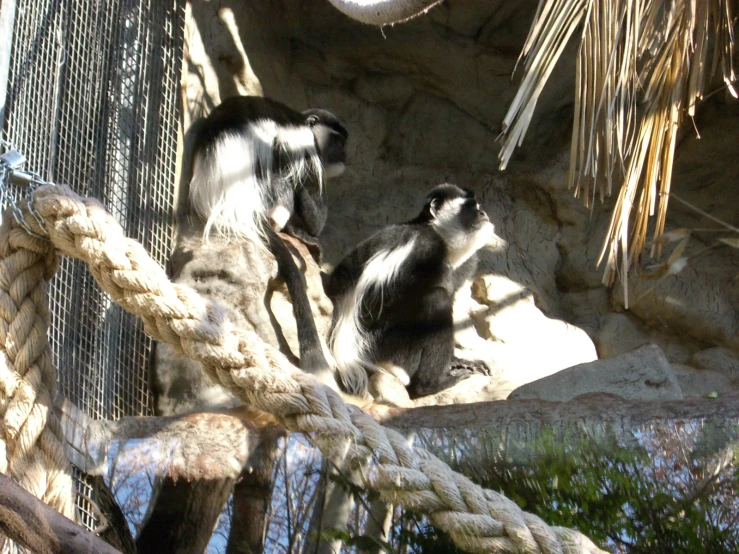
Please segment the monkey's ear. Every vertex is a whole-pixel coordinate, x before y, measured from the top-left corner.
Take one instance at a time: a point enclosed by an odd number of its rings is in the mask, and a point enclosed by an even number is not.
[[[432,198],[430,201],[429,206],[429,210],[432,216],[435,218],[443,203],[442,199],[440,198]]]

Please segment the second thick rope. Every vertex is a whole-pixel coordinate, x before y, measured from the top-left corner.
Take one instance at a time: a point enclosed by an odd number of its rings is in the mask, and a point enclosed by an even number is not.
[[[75,519],[75,498],[70,464],[66,456],[64,437],[58,419],[52,411],[52,401],[56,390],[57,378],[47,337],[49,320],[47,282],[56,270],[56,257],[48,242],[30,235],[20,227],[12,228],[7,220],[0,230],[0,472],[9,475],[24,488],[69,518]]]

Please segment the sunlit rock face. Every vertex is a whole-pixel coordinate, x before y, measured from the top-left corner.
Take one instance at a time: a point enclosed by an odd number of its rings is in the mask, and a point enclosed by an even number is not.
[[[488,361],[495,371],[484,388],[499,398],[517,386],[576,364],[619,355],[650,342],[660,346],[670,363],[702,368],[699,352],[715,347],[739,352],[739,255],[727,245],[700,252],[721,234],[697,231],[685,251],[696,255],[681,273],[661,280],[630,280],[630,311],[623,310],[623,290],[605,288],[597,264],[614,200],[610,197],[587,210],[566,188],[572,118],[575,44],[569,45],[540,99],[529,131],[504,172],[498,170],[500,124],[517,90],[520,74],[511,76],[538,2],[534,0],[501,2],[450,0],[413,21],[381,30],[351,21],[324,2],[268,0],[258,2],[192,2],[188,9],[188,47],[184,83],[186,125],[226,97],[238,94],[263,94],[298,108],[326,106],[343,118],[350,132],[348,171],[329,185],[329,219],[323,236],[325,261],[335,264],[349,248],[383,226],[415,216],[431,186],[448,181],[474,190],[495,226],[497,238],[482,255],[478,283],[461,291],[455,313],[460,348]],[[720,219],[736,225],[739,200],[739,104],[719,93],[702,105],[695,123],[702,139],[688,122],[678,148],[672,190],[683,199]],[[704,229],[719,226],[673,199],[666,228]],[[644,265],[639,274],[648,274],[654,269]],[[693,394],[687,379],[683,393]]]
[[[647,345],[637,349],[615,357],[577,365],[551,376],[523,386],[512,392],[509,398],[520,399],[535,398],[556,401],[568,401],[578,396],[594,392],[604,392],[636,400],[650,401],[683,399],[683,395],[677,377],[661,349],[655,345]]]

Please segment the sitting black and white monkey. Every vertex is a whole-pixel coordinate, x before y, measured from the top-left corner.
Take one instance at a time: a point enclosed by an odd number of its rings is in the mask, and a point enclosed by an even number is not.
[[[386,371],[396,376],[406,387],[411,398],[432,394],[451,386],[477,371],[486,372],[487,367],[454,360],[453,300],[456,292],[475,272],[477,265],[477,251],[488,243],[493,235],[493,226],[471,192],[451,184],[442,184],[430,191],[420,215],[407,222],[386,227],[358,245],[338,264],[326,282],[326,292],[335,304],[329,342],[342,386],[350,393],[365,397],[368,385],[368,372]]]
[[[328,367],[310,309],[304,277],[295,264],[287,246],[275,232],[282,231],[299,239],[308,245],[318,262],[321,254],[318,239],[326,220],[325,180],[342,174],[345,168],[347,131],[336,116],[327,110],[315,109],[298,112],[277,101],[261,97],[239,96],[226,99],[209,114],[198,130],[194,145],[193,173],[189,194],[191,206],[205,220],[204,239],[214,232],[238,242],[245,241],[268,248],[276,258],[280,275],[284,279],[291,296],[299,336],[301,368],[308,371]]]
[[[298,112],[281,103],[267,98],[248,96],[237,96],[225,100],[212,111],[202,124],[195,139],[193,171],[189,194],[192,207],[205,221],[205,238],[213,231],[238,240],[264,241],[267,228],[285,232],[307,242],[316,241],[325,223],[327,212],[325,198],[324,181],[342,174],[345,168],[347,131],[336,116],[327,110],[315,109]]]

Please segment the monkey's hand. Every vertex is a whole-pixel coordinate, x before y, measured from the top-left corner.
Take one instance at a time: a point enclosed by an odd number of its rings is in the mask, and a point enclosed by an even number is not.
[[[453,374],[462,374],[466,372],[472,374],[476,373],[491,377],[493,373],[491,368],[484,360],[466,360],[454,357],[452,361],[451,368]]]

